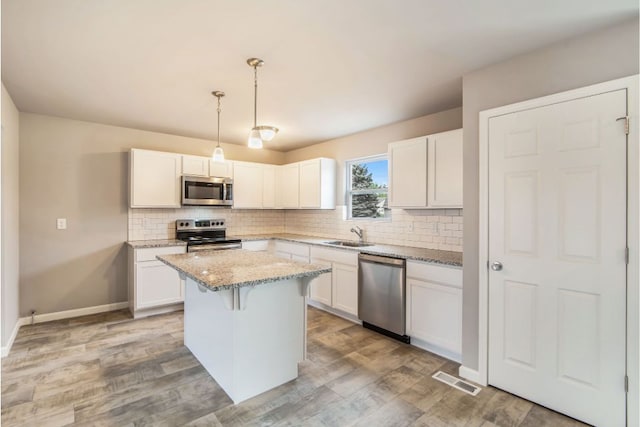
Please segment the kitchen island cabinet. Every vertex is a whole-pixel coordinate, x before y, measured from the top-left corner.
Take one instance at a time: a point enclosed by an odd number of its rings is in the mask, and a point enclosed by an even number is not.
[[[332,270],[327,267],[284,260],[270,254],[239,249],[224,251],[206,251],[176,255],[164,255],[157,258],[176,270],[186,281],[184,325],[184,340],[187,347],[236,404],[298,377],[298,363],[304,359],[306,350],[306,298],[309,281],[314,277]]]

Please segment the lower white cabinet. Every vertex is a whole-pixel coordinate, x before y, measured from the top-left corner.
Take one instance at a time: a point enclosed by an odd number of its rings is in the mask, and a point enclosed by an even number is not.
[[[461,353],[462,295],[462,272],[461,268],[414,262],[407,262],[407,275],[406,288],[407,292],[406,315],[406,323],[407,333],[412,339],[412,344],[454,360],[459,361]]]
[[[309,263],[309,247],[308,245],[289,242],[287,241],[276,241],[274,245],[274,254],[279,257],[286,259],[308,263]]]
[[[184,298],[184,281],[180,279],[177,271],[156,259],[157,255],[185,253],[187,249],[183,246],[168,247],[129,249],[129,302],[130,310],[135,318],[172,310],[181,309]]]
[[[242,249],[248,250],[251,251],[263,251],[268,252],[270,249],[270,240],[257,240],[253,241],[243,241],[242,244]]]
[[[310,287],[310,300],[320,303],[356,317],[358,313],[358,253],[346,251],[329,249],[315,246],[311,248],[311,263],[332,266],[332,273],[323,274],[312,280]]]

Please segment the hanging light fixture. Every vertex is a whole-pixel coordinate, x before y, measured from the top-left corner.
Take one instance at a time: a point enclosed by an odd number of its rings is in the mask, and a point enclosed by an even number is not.
[[[221,103],[221,98],[225,96],[225,93],[221,91],[213,91],[211,94],[217,98],[217,145],[213,152],[212,158],[214,162],[222,163],[225,161],[223,149],[220,145],[220,125]]]
[[[248,147],[250,148],[259,149],[263,147],[263,141],[269,141],[273,139],[278,131],[277,127],[263,125],[259,126],[257,124],[257,92],[258,88],[257,77],[257,68],[264,65],[264,61],[257,58],[249,58],[246,63],[254,69],[254,125],[250,133],[248,140]]]

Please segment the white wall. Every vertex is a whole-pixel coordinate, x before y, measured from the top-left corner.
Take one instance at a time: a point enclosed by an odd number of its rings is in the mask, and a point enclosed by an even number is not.
[[[478,173],[478,115],[480,111],[635,74],[637,74],[639,61],[638,18],[616,26],[557,43],[552,45],[473,72],[463,77],[464,168],[464,249],[463,326],[462,359],[464,367],[477,370],[478,356],[478,265],[487,261],[478,259]]]
[[[1,169],[2,173],[1,192],[2,197],[1,204],[1,265],[2,297],[1,318],[2,322],[1,339],[3,348],[8,344],[19,317],[19,113],[3,83],[2,88],[1,114],[2,132]]]

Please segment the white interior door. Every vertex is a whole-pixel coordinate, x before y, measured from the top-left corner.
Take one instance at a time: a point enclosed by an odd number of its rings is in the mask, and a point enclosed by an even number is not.
[[[594,425],[603,426],[622,426],[625,422],[625,378],[626,234],[626,139],[623,122],[615,120],[626,115],[626,89],[490,118],[489,126],[489,264],[501,263],[502,270],[489,270],[489,339],[488,378],[490,384]]]

